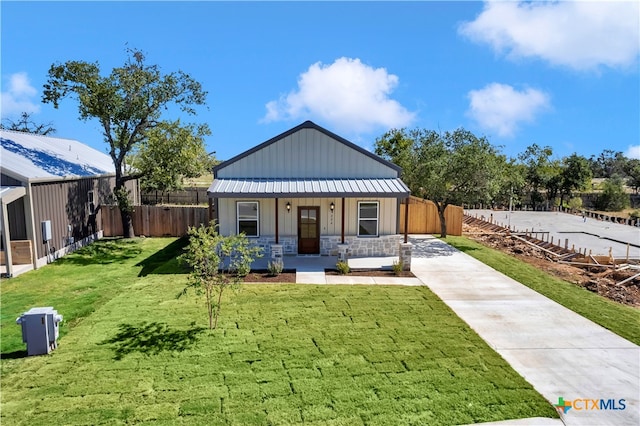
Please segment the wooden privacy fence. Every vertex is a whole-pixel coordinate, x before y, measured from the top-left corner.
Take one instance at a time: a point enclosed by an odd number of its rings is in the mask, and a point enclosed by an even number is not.
[[[159,191],[150,191],[141,193],[141,200],[142,204],[154,205],[159,204],[197,205],[208,203],[208,188],[204,187],[188,187],[180,191],[165,192]]]
[[[415,197],[410,197],[409,202],[409,210],[408,233],[413,234],[440,234],[440,221],[436,205],[433,202]],[[464,213],[462,207],[450,205],[445,209],[445,218],[447,226],[447,234],[454,236],[462,236],[462,225]],[[400,231],[404,233],[406,221],[405,214],[405,205],[403,204],[400,209]]]
[[[170,207],[141,205],[135,206],[135,210],[132,214],[133,229],[136,235],[142,235],[150,237],[154,237],[173,236],[178,237],[186,234],[189,226],[198,226],[201,224],[208,224],[208,208],[191,206],[190,207],[174,206]],[[101,210],[104,236],[123,236],[121,215],[117,206],[103,206]]]

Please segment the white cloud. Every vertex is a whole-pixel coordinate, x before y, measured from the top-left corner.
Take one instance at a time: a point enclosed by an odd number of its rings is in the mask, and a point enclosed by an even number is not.
[[[522,91],[515,90],[512,86],[496,83],[492,83],[479,90],[473,90],[468,93],[470,104],[467,114],[476,121],[484,129],[497,132],[499,136],[513,136],[520,124],[534,121],[537,114],[550,107],[550,99],[549,95],[539,90],[528,88]]]
[[[32,98],[38,94],[37,90],[31,85],[26,72],[21,72],[10,75],[8,79],[8,84],[5,86],[6,90],[1,93],[1,109],[3,117],[24,112],[31,113],[39,112],[40,108],[39,104],[32,101]]]
[[[629,146],[625,154],[626,158],[636,159],[640,159],[640,145],[634,145],[636,146],[630,145],[632,146]]]
[[[459,32],[474,41],[488,43],[498,52],[505,53],[511,58],[528,57],[537,57],[554,64],[582,70],[605,66],[616,68],[627,68],[636,64],[640,49],[640,23],[638,17],[640,13],[640,3],[633,1],[596,1],[524,2],[499,1],[486,3],[483,11],[474,21],[463,23],[459,28]]]
[[[353,133],[366,133],[378,128],[404,127],[414,121],[415,113],[409,111],[398,102],[389,97],[398,84],[399,79],[396,75],[390,74],[383,68],[375,68],[362,64],[360,60],[342,57],[327,65],[317,62],[299,76],[297,89],[288,94],[266,104],[267,113],[262,121],[268,122],[304,118],[318,118],[334,127],[338,131]]]

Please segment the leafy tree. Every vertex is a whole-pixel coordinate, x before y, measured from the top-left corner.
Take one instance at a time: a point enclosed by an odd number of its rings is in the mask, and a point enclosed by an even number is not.
[[[116,176],[114,192],[121,214],[125,238],[133,235],[129,197],[125,184],[129,180],[141,177],[141,175],[130,173],[126,166],[126,158],[148,139],[149,131],[160,124],[162,112],[172,105],[176,105],[184,112],[191,115],[195,114],[194,106],[205,104],[206,93],[198,82],[181,71],[163,75],[158,66],[145,64],[144,54],[139,51],[129,50],[129,56],[123,66],[114,68],[108,76],[101,76],[98,63],[75,61],[52,65],[48,73],[48,81],[44,86],[43,103],[51,103],[57,109],[62,98],[75,97],[78,102],[79,115],[82,120],[97,119],[102,127],[103,135],[109,147],[109,153],[114,163]]]
[[[625,191],[622,179],[618,176],[606,179],[603,183],[603,190],[597,200],[598,209],[606,211],[621,211],[628,207],[630,203],[630,197]]]
[[[146,191],[152,190],[171,191],[183,189],[183,178],[194,178],[200,176],[211,168],[211,160],[204,147],[203,136],[211,134],[207,125],[198,126],[190,125],[182,127],[179,120],[174,122],[162,122],[147,131],[147,138],[137,146],[129,161],[133,170],[141,176],[141,188]]]
[[[15,122],[9,119],[4,119],[9,124],[0,124],[0,129],[23,132],[41,135],[47,135],[55,133],[56,131],[51,122],[44,124],[35,123],[31,118],[31,114],[27,112],[22,112],[20,118]]]
[[[502,206],[515,205],[521,205],[522,202],[526,193],[526,168],[524,165],[517,163],[515,159],[509,159],[508,162],[505,158],[504,163],[500,167],[503,171],[500,176],[495,177],[500,179],[500,183],[498,193],[494,196],[494,201]]]
[[[441,236],[445,239],[447,235],[444,211],[449,204],[469,204],[477,202],[490,202],[498,192],[503,171],[500,166],[506,162],[485,138],[478,138],[472,133],[464,129],[460,129],[442,134],[432,131],[417,129],[408,132],[403,129],[388,132],[376,140],[376,153],[403,167],[403,178],[414,194],[433,201],[437,208],[441,224]]]
[[[592,177],[592,173],[587,159],[574,153],[571,156],[564,158],[562,164],[560,194],[560,198],[561,205],[564,201],[564,196],[570,198],[574,191],[584,191],[589,187]]]
[[[627,177],[627,185],[633,189],[637,194],[640,187],[640,159],[630,159],[627,163],[625,169],[625,173]]]
[[[180,261],[189,265],[192,269],[188,285],[177,295],[180,297],[186,294],[190,288],[194,289],[198,296],[204,293],[209,320],[209,329],[216,329],[220,314],[223,294],[226,289],[236,289],[242,280],[250,271],[250,265],[256,258],[261,257],[262,248],[256,246],[252,246],[250,240],[243,234],[227,236],[221,236],[217,231],[217,224],[213,223],[207,226],[190,227],[188,232],[189,238],[189,244],[186,249],[186,253],[180,256]]]
[[[617,152],[609,149],[605,149],[597,156],[591,156],[589,160],[591,170],[594,178],[610,178],[617,175],[619,176],[623,176],[627,159],[622,152]]]
[[[546,195],[547,203],[557,203],[557,199],[558,195],[561,195],[562,185],[562,163],[557,160],[550,160],[547,165],[546,169],[544,170],[545,174],[545,178],[544,187],[546,191]]]
[[[527,190],[534,208],[545,199],[540,190],[546,188],[553,175],[553,169],[551,161],[552,150],[550,146],[542,147],[536,144],[534,144],[526,148],[525,152],[518,156],[519,161],[525,166],[527,170],[526,174]],[[551,182],[555,185],[557,182]]]

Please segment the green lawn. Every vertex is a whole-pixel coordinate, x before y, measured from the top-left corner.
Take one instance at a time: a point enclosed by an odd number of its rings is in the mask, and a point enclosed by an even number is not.
[[[482,245],[465,237],[456,237],[448,236],[445,241],[451,245],[502,273],[540,293],[564,306],[640,346],[640,310],[632,307],[620,304],[568,282],[561,280],[518,259]]]
[[[131,242],[98,242],[90,251],[68,256],[64,261],[2,283],[2,370],[1,421],[2,425],[26,424],[200,424],[204,425],[289,424],[358,425],[459,424],[538,416],[557,417],[555,409],[426,287],[368,286],[244,285],[238,294],[230,293],[223,306],[220,328],[213,332],[206,330],[207,319],[203,300],[194,297],[174,298],[187,282],[180,270],[172,259],[182,244],[171,239],[144,239]],[[60,347],[49,356],[25,358],[15,317],[35,305],[53,305],[64,317]]]

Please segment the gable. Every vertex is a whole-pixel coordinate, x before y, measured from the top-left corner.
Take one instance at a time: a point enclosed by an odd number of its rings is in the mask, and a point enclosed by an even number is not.
[[[74,140],[3,130],[0,133],[0,149],[2,160],[2,169],[3,173],[23,180],[41,178],[64,177],[86,177],[116,173],[110,156]]]
[[[307,122],[221,164],[214,169],[215,177],[220,178],[398,178],[400,170],[398,167],[307,120]]]

